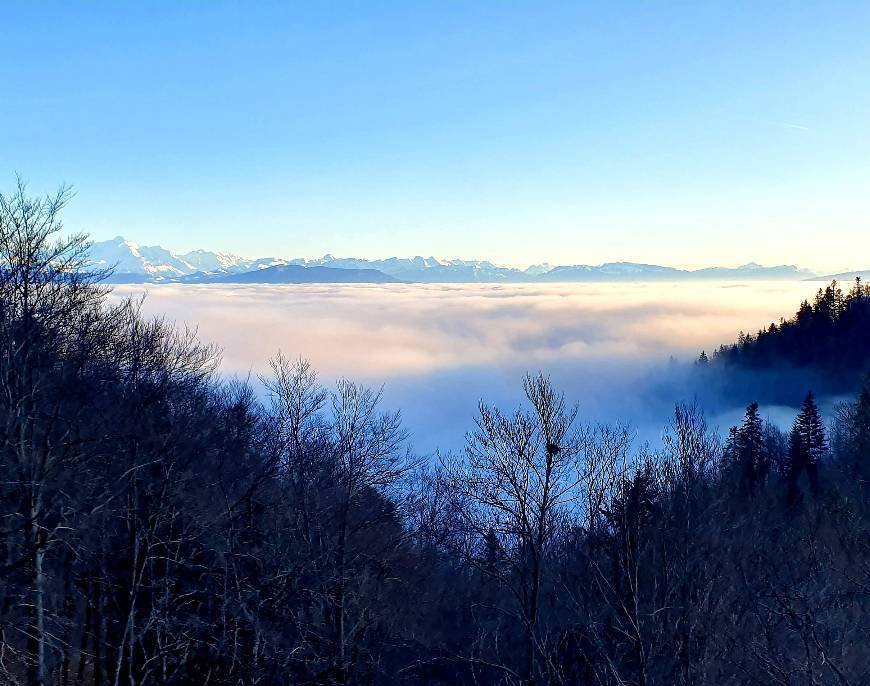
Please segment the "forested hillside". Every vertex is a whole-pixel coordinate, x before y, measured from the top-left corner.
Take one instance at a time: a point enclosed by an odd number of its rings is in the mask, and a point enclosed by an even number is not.
[[[275,357],[261,397],[249,382],[221,379],[214,349],[161,320],[145,319],[134,301],[111,306],[98,274],[86,271],[87,244],[82,236],[63,238],[59,214],[67,197],[31,198],[21,186],[0,205],[0,684],[116,686],[206,684],[218,686],[319,684],[802,685],[870,683],[870,483],[870,384],[826,426],[809,394],[788,435],[763,422],[754,403],[724,442],[708,425],[699,406],[678,404],[659,450],[634,447],[628,428],[584,424],[574,405],[542,374],[524,379],[526,403],[516,411],[482,404],[465,452],[423,462],[409,451],[400,415],[382,408],[378,392],[346,380],[325,389],[306,361]],[[821,331],[849,320],[850,336],[866,336],[866,290],[851,296],[826,296],[792,322],[733,350],[737,358],[774,360],[783,348],[766,343],[787,335],[802,341],[798,359],[817,360]],[[867,350],[844,350],[860,363]]]
[[[845,294],[836,280],[817,293],[812,303],[804,301],[792,319],[783,319],[754,334],[740,334],[738,341],[730,345],[722,345],[711,358],[703,351],[698,361],[699,367],[706,368],[712,363],[728,370],[758,371],[776,369],[809,370],[819,372],[829,390],[835,392],[854,389],[863,372],[870,370],[870,284],[864,284],[858,276]]]

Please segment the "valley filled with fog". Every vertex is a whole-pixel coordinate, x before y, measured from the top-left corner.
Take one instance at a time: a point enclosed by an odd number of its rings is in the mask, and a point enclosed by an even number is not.
[[[416,451],[459,448],[473,421],[479,399],[510,407],[518,399],[523,372],[544,370],[571,400],[579,402],[582,420],[629,423],[635,428],[638,441],[656,442],[676,400],[690,400],[700,390],[685,380],[687,369],[703,348],[708,351],[735,340],[740,330],[750,332],[792,314],[802,299],[812,297],[820,284],[810,282],[757,282],[512,285],[473,284],[299,285],[159,285],[114,287],[114,298],[145,293],[144,312],[196,327],[201,339],[223,349],[221,372],[243,376],[267,372],[269,358],[279,350],[291,357],[301,355],[311,360],[327,384],[342,376],[384,388],[385,405],[401,409]],[[706,397],[702,401],[713,422],[724,431],[741,417],[746,401],[727,403]],[[791,407],[762,406],[767,417],[787,425],[794,415]]]

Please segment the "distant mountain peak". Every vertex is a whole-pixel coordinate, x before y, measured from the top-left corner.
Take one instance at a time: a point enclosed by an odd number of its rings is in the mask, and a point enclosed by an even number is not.
[[[524,270],[525,273],[532,277],[539,276],[546,273],[551,271],[555,266],[547,262],[543,262],[545,263],[531,265]]]
[[[812,277],[812,273],[790,265],[765,267],[753,261],[736,268],[713,267],[695,270],[687,270],[658,265],[625,261],[606,262],[598,265],[554,265],[547,263],[530,266],[524,270],[500,266],[486,260],[443,259],[418,255],[406,258],[366,259],[337,257],[328,253],[317,259],[265,257],[256,259],[244,258],[234,254],[197,249],[180,255],[160,246],[145,246],[119,235],[112,239],[93,243],[91,257],[94,266],[101,269],[114,267],[116,281],[147,281],[188,280],[195,275],[197,279],[214,281],[223,275],[251,274],[286,265],[309,269],[328,267],[332,270],[355,270],[354,274],[302,272],[297,269],[271,271],[272,278],[301,279],[293,282],[311,282],[305,279],[341,277],[346,280],[391,281],[442,283],[482,282],[489,283],[526,282],[587,282],[720,279],[798,279]],[[266,274],[251,277],[251,282],[266,278]]]

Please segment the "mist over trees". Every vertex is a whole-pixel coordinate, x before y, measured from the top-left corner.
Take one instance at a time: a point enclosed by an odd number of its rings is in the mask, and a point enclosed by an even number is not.
[[[734,397],[744,397],[748,394],[776,402],[793,401],[802,384],[804,391],[808,385],[820,393],[833,394],[854,393],[859,387],[863,375],[870,371],[870,286],[857,277],[846,292],[837,281],[819,290],[811,303],[805,300],[792,318],[773,323],[754,334],[740,333],[736,343],[721,346],[710,355],[702,351],[694,366],[704,381],[714,383],[718,392]]]
[[[46,685],[535,684],[547,685],[862,684],[870,682],[870,544],[868,533],[868,477],[870,473],[870,383],[825,426],[810,393],[788,434],[762,420],[756,402],[723,442],[696,404],[677,404],[660,449],[634,446],[628,427],[584,424],[576,406],[543,374],[526,376],[524,406],[507,410],[481,403],[465,452],[424,461],[409,451],[400,414],[383,409],[380,392],[346,380],[326,389],[308,362],[277,355],[258,395],[250,381],[220,378],[217,350],[161,319],[146,319],[134,300],[110,305],[99,274],[88,269],[85,237],[64,237],[59,215],[69,195],[33,198],[21,184],[0,206],[0,685]],[[846,295],[825,294],[797,320],[711,359],[815,361],[867,335],[866,288]],[[856,372],[868,354],[857,345],[844,349],[836,373]],[[784,337],[800,342],[800,351],[787,352]]]

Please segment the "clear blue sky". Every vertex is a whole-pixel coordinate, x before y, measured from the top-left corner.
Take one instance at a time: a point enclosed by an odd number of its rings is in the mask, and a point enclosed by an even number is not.
[[[0,9],[0,156],[7,189],[18,171],[39,192],[68,181],[78,192],[66,215],[68,225],[103,240],[117,234],[182,251],[202,246],[250,255],[313,256],[328,253],[369,257],[415,254],[486,258],[509,264],[597,262],[620,259],[686,266],[784,261],[821,269],[870,266],[870,2],[408,2],[215,2],[6,2]]]

